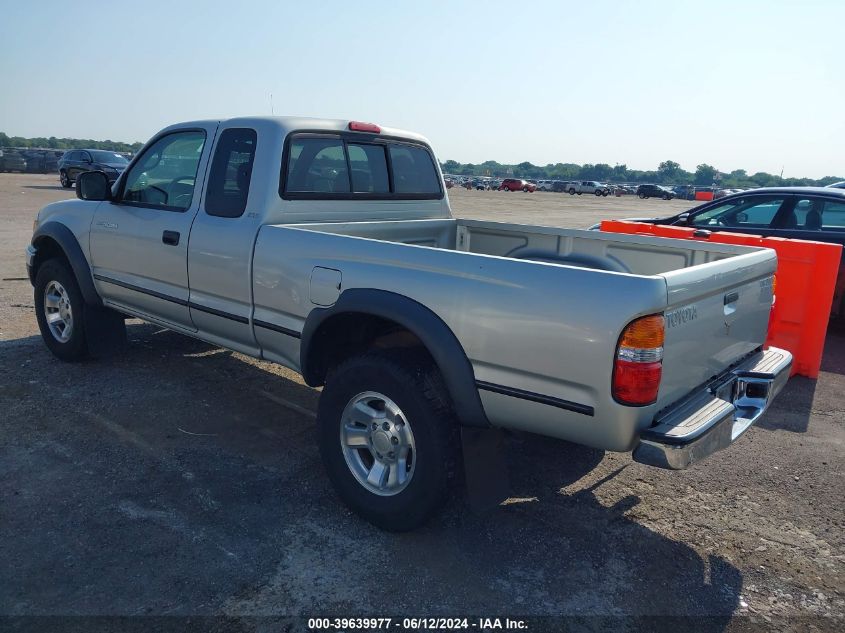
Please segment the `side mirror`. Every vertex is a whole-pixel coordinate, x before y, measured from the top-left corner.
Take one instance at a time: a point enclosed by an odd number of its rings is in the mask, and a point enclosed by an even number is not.
[[[99,171],[92,171],[79,174],[76,183],[76,194],[79,199],[91,201],[103,201],[111,199],[111,190],[106,173]]]
[[[690,214],[688,213],[683,213],[678,216],[677,224],[688,224],[690,219]]]

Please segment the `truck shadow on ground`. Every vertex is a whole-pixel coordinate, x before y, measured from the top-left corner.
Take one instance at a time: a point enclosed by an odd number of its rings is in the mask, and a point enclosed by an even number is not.
[[[605,458],[603,452],[532,435],[510,442],[512,503],[475,515],[459,494],[433,522],[410,534],[387,534],[362,521],[340,504],[324,476],[314,442],[313,415],[319,393],[266,365],[148,325],[130,325],[130,348],[117,358],[72,365],[53,360],[36,337],[0,344],[0,404],[17,422],[0,443],[0,463],[5,464],[6,518],[0,525],[0,542],[17,543],[0,575],[0,585],[10,589],[0,600],[0,612],[7,614],[82,613],[260,616],[301,615],[562,615],[583,617],[589,629],[599,616],[645,615],[696,616],[696,630],[722,630],[737,607],[742,583],[740,571],[719,556],[702,557],[688,545],[649,528],[630,515],[641,499],[631,494],[603,495],[619,469],[595,477]],[[244,620],[244,628],[262,628],[253,620]]]

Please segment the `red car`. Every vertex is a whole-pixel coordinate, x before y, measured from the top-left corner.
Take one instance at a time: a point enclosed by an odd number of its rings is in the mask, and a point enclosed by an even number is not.
[[[536,189],[536,185],[525,180],[521,179],[504,179],[502,183],[499,187],[499,190],[510,191],[514,191],[521,190],[525,192],[534,192]]]

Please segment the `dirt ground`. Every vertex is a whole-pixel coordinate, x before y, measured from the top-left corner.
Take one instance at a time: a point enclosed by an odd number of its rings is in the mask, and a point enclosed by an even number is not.
[[[627,616],[690,616],[676,630],[842,630],[845,610],[845,459],[845,336],[829,332],[822,372],[817,381],[793,377],[769,414],[736,445],[686,472],[667,472],[632,463],[629,454],[611,454],[530,435],[508,440],[512,503],[475,514],[460,494],[427,526],[409,534],[385,534],[360,520],[339,503],[324,476],[313,436],[314,411],[318,395],[291,372],[135,321],[129,321],[130,348],[116,359],[65,364],[50,356],[38,334],[23,253],[38,208],[71,195],[53,177],[0,173],[0,615],[383,616],[567,616],[572,628],[625,630],[668,620],[629,620]],[[456,216],[584,228],[602,218],[669,214],[692,206],[686,202],[583,196],[450,190]],[[258,617],[238,623],[247,630],[272,630],[268,621]],[[533,631],[551,626],[551,621],[536,620]]]

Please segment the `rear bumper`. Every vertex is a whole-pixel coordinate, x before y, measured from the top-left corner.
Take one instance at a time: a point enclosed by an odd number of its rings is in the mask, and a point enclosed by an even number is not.
[[[763,415],[789,378],[793,356],[787,351],[776,348],[770,348],[755,354],[736,367],[717,379],[707,387],[660,416],[655,425],[643,432],[633,454],[634,461],[653,466],[675,470],[684,469],[733,443]]]

